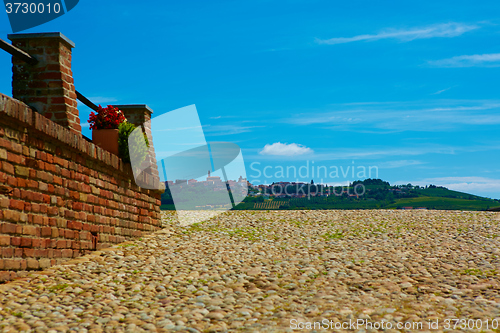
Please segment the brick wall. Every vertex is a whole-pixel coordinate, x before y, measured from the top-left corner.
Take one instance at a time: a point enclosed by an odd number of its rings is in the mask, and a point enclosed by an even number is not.
[[[160,192],[143,189],[136,185],[129,164],[124,163],[116,156],[96,146],[71,128],[64,127],[36,112],[22,102],[0,94],[0,280],[4,281],[26,274],[26,270],[42,269],[80,255],[140,236],[145,232],[157,230],[160,225]],[[149,182],[157,182],[157,179],[142,179]]]
[[[29,65],[14,57],[12,58],[13,78],[12,97],[22,101],[49,119],[77,133],[81,132],[79,113],[77,108],[76,93],[71,67],[72,57],[72,50],[75,46],[73,42],[61,33],[39,33],[35,34],[15,34],[7,35],[14,45],[37,59],[38,63],[34,65]]]

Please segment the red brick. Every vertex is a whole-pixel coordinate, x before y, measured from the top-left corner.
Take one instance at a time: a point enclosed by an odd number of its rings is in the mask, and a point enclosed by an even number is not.
[[[43,258],[48,257],[48,250],[46,249],[39,249],[35,250],[35,257],[41,257]]]
[[[35,251],[37,250],[30,248],[24,248],[23,251],[23,256],[26,257],[34,257],[35,255]]]
[[[71,229],[82,230],[83,224],[81,222],[73,221],[68,221],[68,228]]]
[[[57,240],[48,238],[44,238],[42,242],[42,248],[52,248],[56,246],[57,242]]]
[[[27,179],[26,182],[27,186],[31,188],[38,188],[38,182],[34,180],[30,179]]]
[[[3,219],[7,221],[18,222],[20,221],[20,213],[17,211],[10,210],[6,210],[4,211],[3,212]]]
[[[8,281],[12,279],[11,272],[5,271],[0,271],[0,281]],[[0,261],[2,261],[2,268],[3,266],[3,260],[1,260]]]
[[[79,202],[74,202],[73,205],[72,209],[75,210],[79,211],[83,210],[83,203]]]
[[[33,217],[33,221],[35,224],[39,224],[42,225],[43,223],[43,217],[40,215],[36,215]]]
[[[27,185],[26,179],[22,178],[17,178],[18,187],[26,187]]]
[[[21,144],[13,142],[11,142],[12,148],[10,149],[16,153],[21,154],[22,154],[22,149],[23,151],[22,147],[23,147]]]
[[[24,200],[31,201],[33,198],[33,192],[25,190],[21,190],[21,198]]]
[[[62,78],[62,74],[59,72],[45,72],[38,75],[37,76],[39,80],[61,80]],[[44,157],[46,158],[46,154]]]
[[[42,246],[42,243],[43,239],[35,238],[36,239],[32,239],[32,247],[37,248]]]
[[[11,141],[8,140],[3,138],[0,138],[0,147],[7,148],[7,149],[11,149],[12,145],[11,146]]]
[[[59,213],[59,209],[56,207],[48,207],[47,211],[48,215],[58,215]]]
[[[17,187],[18,185],[18,179],[12,176],[7,176],[7,184],[10,186]]]
[[[7,160],[15,164],[22,164],[22,156],[15,154],[9,152]]]
[[[75,216],[75,212],[70,210],[66,210],[64,213],[64,217],[68,219],[73,219]]]
[[[65,238],[74,238],[74,231],[72,230],[66,229],[64,235]]]
[[[9,246],[11,243],[11,236],[1,235],[0,236],[0,246]]]
[[[57,226],[61,228],[66,228],[67,226],[68,221],[64,219],[61,218],[57,220]]]
[[[12,257],[14,253],[14,249],[12,248],[3,248],[2,250],[2,254],[3,258],[8,258]]]
[[[16,233],[16,226],[15,224],[7,223],[3,223],[2,226],[1,231],[2,229],[2,233],[12,234]]]
[[[41,193],[34,192],[33,195],[33,201],[39,202],[43,202],[44,200],[44,195]]]
[[[22,201],[11,199],[10,202],[10,207],[11,209],[22,210],[24,209],[24,202]]]
[[[37,232],[37,227],[33,226],[25,225],[27,226],[23,226],[22,233],[26,235],[31,235],[36,236]]]
[[[2,168],[6,173],[10,174],[14,174],[14,167],[13,165],[9,163],[4,161],[3,163],[2,161]]]
[[[39,268],[39,264],[38,260],[34,259],[28,259],[26,260],[27,264],[27,268],[30,269],[37,269]]]
[[[32,243],[32,239],[30,238],[23,237],[22,239],[21,237],[21,247],[31,247]]]
[[[21,197],[21,193],[19,188],[14,188],[12,193],[12,197],[15,198],[19,198]]]
[[[21,237],[11,237],[10,242],[11,245],[14,246],[20,246],[21,244]]]
[[[48,212],[48,208],[47,205],[41,204],[39,206],[40,213],[45,214]]]
[[[19,259],[4,259],[4,269],[7,270],[19,270],[21,267],[21,260]]]
[[[44,237],[50,237],[52,234],[52,228],[48,227],[42,227],[41,230],[41,236]]]
[[[53,183],[58,185],[62,185],[62,178],[55,176],[54,175],[53,182]]]
[[[73,255],[73,250],[69,249],[63,249],[61,252],[63,258],[71,258]]]

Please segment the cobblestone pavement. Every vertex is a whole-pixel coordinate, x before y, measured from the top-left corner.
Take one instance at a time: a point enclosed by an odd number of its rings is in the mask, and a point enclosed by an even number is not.
[[[223,331],[284,332],[316,323],[316,332],[332,332],[319,327],[353,328],[348,322],[368,323],[352,330],[358,332],[375,332],[377,325],[385,325],[385,332],[403,331],[397,325],[406,324],[409,332],[442,332],[447,318],[453,332],[480,332],[477,326],[481,323],[483,332],[493,332],[492,328],[500,327],[500,285],[499,280],[500,258],[500,213],[484,212],[412,211],[331,211],[241,211],[224,213],[206,222],[189,226],[179,226],[172,214],[164,213],[164,229],[135,241],[121,244],[40,272],[33,273],[27,278],[0,285],[0,331],[5,332],[145,332],[218,332]],[[454,319],[476,319],[463,322],[453,330]],[[440,327],[428,327],[438,321]]]

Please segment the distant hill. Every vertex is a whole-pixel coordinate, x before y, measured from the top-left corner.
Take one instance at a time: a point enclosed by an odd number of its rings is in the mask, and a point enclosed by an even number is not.
[[[339,187],[301,183],[274,184],[257,188],[249,188],[249,194],[244,201],[235,207],[236,210],[293,210],[302,209],[306,210],[313,209],[422,209],[483,211],[500,209],[500,200],[482,197],[462,192],[450,190],[444,187],[432,185],[421,187],[410,184],[404,185],[392,185],[388,182],[380,179],[366,179],[352,182],[349,186]],[[161,209],[166,210],[176,209],[168,188],[162,195],[162,204]],[[218,196],[212,196],[211,200],[214,207],[218,207]],[[197,196],[194,187],[188,195]]]
[[[235,209],[352,209],[427,209],[450,210],[489,210],[500,209],[500,200],[492,199],[461,192],[450,190],[444,187],[432,185],[422,187],[409,184],[405,185],[393,186],[388,182],[378,179],[367,179],[353,182],[343,190],[348,192],[341,195],[325,195],[325,193],[331,193],[335,190],[337,194],[341,192],[339,187],[326,187],[318,185],[310,191],[313,195],[301,198],[293,197],[278,197],[270,195],[268,199],[263,196],[248,197]],[[356,185],[360,190],[362,185],[366,192],[358,196],[353,195]]]

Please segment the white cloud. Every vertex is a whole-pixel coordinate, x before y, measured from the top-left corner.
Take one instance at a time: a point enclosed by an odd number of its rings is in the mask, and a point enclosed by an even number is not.
[[[496,53],[494,54],[484,54],[468,55],[456,56],[451,58],[432,61],[427,62],[431,65],[438,67],[500,67],[500,53]]]
[[[467,193],[471,193],[481,195],[490,196],[499,198],[500,192],[500,179],[495,179],[483,177],[471,176],[473,177],[449,177],[431,178],[424,180],[435,185],[443,186],[449,189]]]
[[[203,128],[205,132],[215,136],[229,135],[238,134],[242,133],[249,132],[254,128],[265,127],[263,126],[250,126],[230,125],[204,125]]]
[[[98,97],[87,97],[90,101],[96,105],[103,104],[111,103],[112,102],[116,102],[117,100],[116,98],[106,97],[96,96]],[[82,102],[78,101],[78,106],[84,105]]]
[[[447,177],[425,178],[427,179],[409,181],[409,180],[395,182],[396,185],[412,183],[410,184],[423,186],[432,184],[438,186],[443,186],[451,190],[472,194],[485,197],[500,199],[500,179],[496,179],[476,176],[462,177],[454,176],[456,177]]]
[[[103,97],[100,96],[96,97],[89,97],[87,98],[95,104],[108,103],[112,102],[116,102],[117,100],[116,98],[108,97]]]
[[[431,94],[433,95],[437,95],[442,93],[452,88],[451,87],[437,91]]]
[[[369,34],[359,35],[352,37],[341,37],[324,40],[317,39],[318,44],[339,44],[360,41],[369,41],[385,39],[397,39],[401,41],[406,42],[418,39],[425,39],[437,37],[454,37],[459,36],[469,31],[480,28],[476,25],[469,25],[458,23],[448,23],[444,24],[438,24],[422,27],[407,29],[387,29],[375,34]]]
[[[405,167],[424,164],[424,162],[416,160],[397,160],[393,161],[389,161],[380,163],[377,166],[382,169],[388,169],[404,167]]]
[[[290,156],[294,156],[308,154],[313,153],[313,150],[309,148],[299,144],[293,143],[289,144],[285,143],[278,142],[271,144],[266,144],[264,148],[260,152],[261,155],[267,155]]]
[[[329,161],[352,160],[366,159],[370,160],[399,158],[404,160],[374,162],[370,162],[370,165],[376,165],[381,169],[385,168],[389,169],[394,168],[415,165],[423,165],[428,163],[412,159],[416,156],[432,154],[449,155],[455,155],[461,153],[492,151],[496,151],[500,150],[500,143],[493,143],[495,144],[468,146],[451,146],[436,144],[427,144],[421,145],[405,146],[398,148],[379,146],[352,148],[319,148],[314,151],[310,150],[313,155],[315,161]],[[245,149],[245,157],[249,159],[271,160],[278,156],[282,159],[285,156],[289,157],[294,160],[307,160],[311,158],[311,155],[305,154],[301,155],[297,154],[293,155],[267,153],[270,150],[281,145],[287,146],[278,142],[274,144],[265,146],[263,150],[255,149]],[[265,149],[266,153],[263,153]]]
[[[411,130],[416,131],[440,131],[457,129],[461,130],[463,126],[478,125],[500,125],[500,101],[496,100],[430,100],[432,101],[373,103],[366,103],[362,105],[350,104],[332,105],[328,107],[331,111],[292,115],[283,119],[283,122],[297,125],[326,125],[325,127],[337,130],[352,130],[356,128],[366,130],[371,129],[401,131]]]
[[[200,129],[202,128],[201,124],[200,126],[182,127],[172,127],[175,125],[171,125],[171,127],[170,128],[162,129],[153,129],[153,133],[156,132],[161,132],[178,131],[184,131],[189,130]]]
[[[90,124],[88,123],[80,123],[80,126],[83,128],[89,128],[90,126]]]

